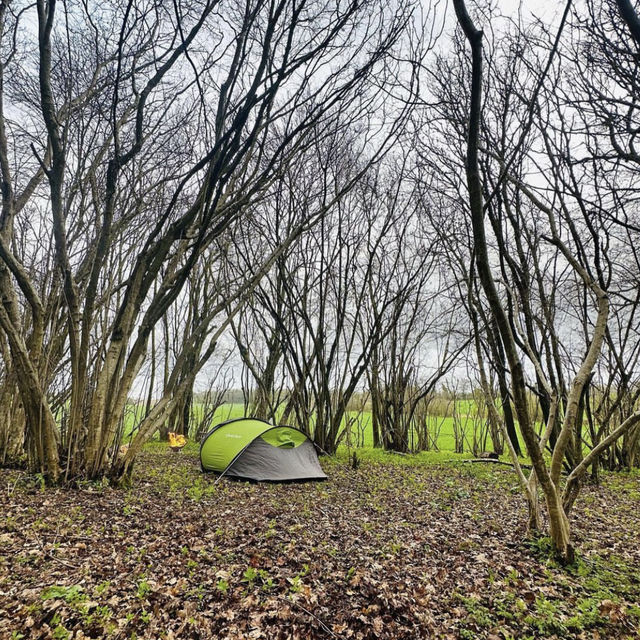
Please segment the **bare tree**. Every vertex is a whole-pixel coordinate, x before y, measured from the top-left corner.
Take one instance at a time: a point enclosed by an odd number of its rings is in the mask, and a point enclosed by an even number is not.
[[[18,68],[35,70],[37,85],[14,75],[12,102],[23,104],[40,124],[27,131],[32,140],[32,179],[17,197],[13,189],[3,189],[4,212],[0,252],[3,264],[1,321],[24,410],[31,465],[55,483],[63,471],[65,477],[126,474],[153,423],[169,406],[168,401],[153,408],[123,462],[117,460],[117,442],[128,397],[147,354],[147,345],[154,327],[180,296],[196,264],[217,239],[238,220],[288,163],[320,132],[315,126],[337,109],[354,123],[378,107],[380,94],[368,90],[402,77],[392,53],[410,18],[410,5],[389,9],[375,3],[340,6],[282,2],[225,3],[213,0],[169,4],[128,2],[116,28],[88,4],[69,6],[41,0],[36,3],[38,56]],[[52,222],[54,254],[32,240],[32,230],[27,230],[22,252],[15,246],[16,228],[25,207]],[[55,374],[66,380],[64,447],[49,395]],[[28,6],[11,13],[11,27],[3,29],[3,44],[34,36],[19,20],[34,9]],[[402,105],[373,132],[381,147],[401,119]],[[13,186],[8,135],[0,135],[3,184]],[[233,290],[239,298],[260,279],[251,276]],[[44,260],[48,273],[31,272],[27,265]],[[206,333],[203,322],[190,332],[190,341]],[[195,367],[202,366],[213,345],[209,341]],[[64,369],[51,371],[51,353]],[[411,88],[395,86],[404,97]]]
[[[585,390],[605,343],[610,313],[611,264],[607,247],[601,244],[608,231],[601,218],[588,211],[586,192],[578,187],[572,164],[566,162],[571,131],[565,124],[562,110],[556,108],[558,93],[553,83],[558,77],[553,64],[569,9],[567,5],[559,30],[548,46],[546,64],[534,65],[536,80],[524,106],[525,116],[521,130],[510,136],[510,157],[491,151],[484,153],[484,185],[479,158],[481,149],[483,62],[483,34],[475,26],[463,2],[456,0],[455,6],[458,19],[472,52],[470,115],[467,133],[466,170],[476,263],[482,288],[500,333],[510,371],[512,393],[520,430],[533,464],[534,475],[526,482],[514,455],[514,462],[527,495],[533,524],[537,521],[535,487],[538,482],[545,498],[553,543],[560,558],[569,562],[573,554],[567,516],[579,489],[579,479],[597,454],[640,421],[640,414],[634,413],[586,455],[582,457],[582,410]],[[565,394],[548,375],[553,369],[544,370],[544,362],[536,348],[532,331],[522,324],[521,318],[532,318],[525,289],[515,291],[503,280],[504,295],[499,291],[491,260],[485,227],[485,211],[491,222],[499,256],[510,263],[505,235],[498,216],[491,212],[507,183],[526,204],[522,209],[537,211],[530,219],[542,219],[545,227],[541,237],[567,277],[568,286],[573,284],[583,321],[585,349],[578,357],[569,361],[572,370]],[[540,136],[552,201],[548,202],[526,183],[521,170],[528,134],[535,125]],[[544,434],[538,439],[527,400],[527,380],[521,354],[533,365],[538,384],[542,384],[551,403]],[[549,441],[557,418],[559,424],[549,467],[542,454],[543,448]],[[507,210],[507,222],[516,234],[527,237],[520,223],[523,213],[515,217]],[[492,182],[487,180],[489,159],[498,164],[498,177]],[[561,483],[561,471],[566,460],[572,470],[563,489]],[[523,272],[520,265],[510,269],[512,276]],[[537,168],[536,156],[529,152],[527,156]],[[539,250],[533,262],[542,263]],[[520,262],[528,255],[522,251]],[[565,396],[559,403],[559,392]]]

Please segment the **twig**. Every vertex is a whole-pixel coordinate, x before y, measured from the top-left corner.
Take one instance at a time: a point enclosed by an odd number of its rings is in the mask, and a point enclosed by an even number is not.
[[[73,564],[56,557],[51,552],[45,551],[44,552],[45,557],[49,559],[59,563],[68,568],[75,569],[79,569],[78,565]]]
[[[468,463],[491,463],[504,465],[514,467],[514,465],[510,462],[508,462],[491,458],[475,458],[463,460],[463,462]],[[528,470],[532,468],[530,465],[520,464],[521,468],[528,469]],[[456,460],[452,460],[449,462],[459,462]]]
[[[334,633],[320,618],[300,604],[296,602],[281,596],[275,595],[275,598],[284,602],[290,605],[294,605],[307,614],[315,619],[320,625],[323,629],[333,637],[339,639],[339,636]]]
[[[35,540],[42,552],[44,557],[48,558],[53,561],[57,562],[69,568],[74,569],[78,569],[78,566],[56,557],[51,551],[47,551],[43,543],[40,539],[38,535],[34,531]],[[56,531],[56,540],[58,535]]]
[[[7,493],[8,497],[11,497],[15,491],[18,483],[20,481],[24,474],[20,473],[22,474],[19,474],[12,487],[10,482],[7,483]]]

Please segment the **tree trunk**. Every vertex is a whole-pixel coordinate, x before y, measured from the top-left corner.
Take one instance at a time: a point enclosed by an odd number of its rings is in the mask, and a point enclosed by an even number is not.
[[[491,271],[484,226],[484,206],[478,159],[482,96],[482,32],[475,27],[467,11],[464,0],[454,0],[454,6],[458,20],[471,47],[472,59],[471,100],[467,147],[466,170],[476,263],[481,283],[500,333],[511,372],[513,399],[521,431],[537,477],[544,494],[550,523],[550,529],[556,554],[562,562],[569,562],[573,559],[568,521],[563,511],[557,488],[548,471],[529,415],[526,387],[523,367],[518,355],[509,320],[503,308]],[[552,465],[552,477],[555,470]]]

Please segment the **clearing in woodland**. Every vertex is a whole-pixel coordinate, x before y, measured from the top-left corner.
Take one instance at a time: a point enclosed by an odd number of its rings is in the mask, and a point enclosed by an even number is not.
[[[377,453],[364,457],[355,471],[343,460],[322,458],[328,482],[303,484],[251,484],[217,479],[200,473],[196,448],[191,444],[179,455],[156,443],[143,452],[131,489],[89,483],[74,489],[49,489],[24,472],[1,470],[0,638],[267,638],[271,640],[291,638],[489,638],[637,638],[640,627],[640,546],[640,476],[636,473],[603,474],[603,485],[585,489],[571,517],[580,553],[575,564],[563,570],[551,558],[549,540],[528,541],[523,537],[526,507],[510,468],[451,461],[452,453],[415,458]]]

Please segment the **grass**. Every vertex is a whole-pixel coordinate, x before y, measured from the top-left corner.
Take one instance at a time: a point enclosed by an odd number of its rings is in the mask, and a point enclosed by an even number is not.
[[[360,412],[352,411],[343,422],[343,428],[346,428],[347,419],[352,419],[352,423],[349,434],[341,439],[340,451],[356,449],[365,452],[373,449],[373,431],[371,423],[371,411]],[[434,434],[435,445],[427,453],[450,452],[456,452],[455,419],[450,415],[434,415],[429,417],[430,423],[429,427],[430,433]],[[474,425],[474,405],[472,400],[459,400],[456,409],[458,416],[458,430],[464,432],[464,452],[470,452],[472,448]],[[218,423],[237,418],[244,417],[245,413],[244,405],[237,403],[233,404],[229,403],[218,407],[211,424]],[[135,426],[141,418],[145,408],[141,403],[136,404],[130,403],[126,415],[125,440],[131,436]],[[194,404],[194,410],[197,420],[202,412],[202,405]],[[410,434],[409,441],[409,448],[413,450],[415,434]],[[441,406],[441,410],[451,413],[451,406]],[[491,449],[491,440],[487,439],[486,449]]]

